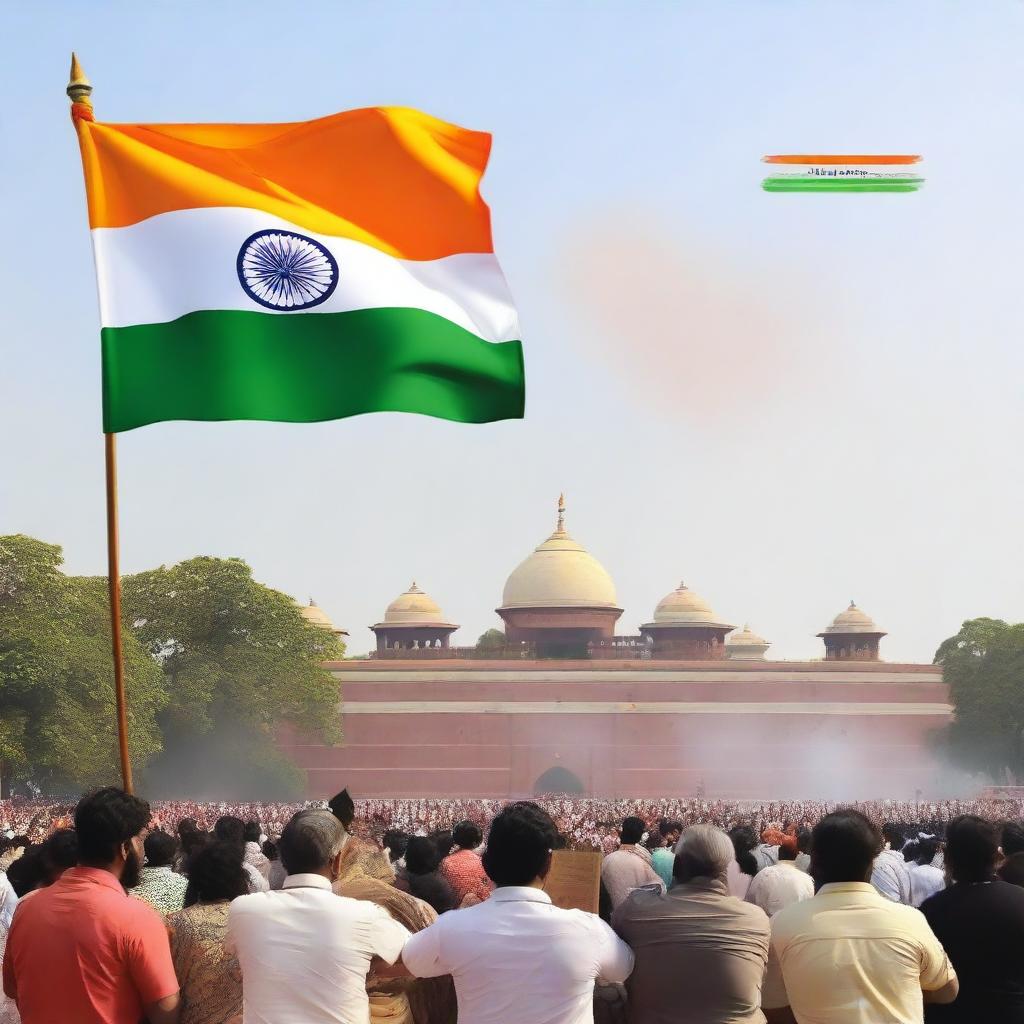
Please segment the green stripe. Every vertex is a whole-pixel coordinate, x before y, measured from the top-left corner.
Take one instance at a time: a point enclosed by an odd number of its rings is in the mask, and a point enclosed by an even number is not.
[[[771,192],[910,192],[919,190],[924,181],[922,177],[878,178],[839,178],[812,176],[787,175],[766,177],[762,182],[762,189]]]
[[[118,432],[165,420],[261,420],[313,422],[371,412],[392,411],[416,413],[463,422],[482,422],[523,417],[524,373],[520,341],[490,343],[436,314],[413,308],[382,308],[327,314],[306,313],[280,314],[243,311],[199,311],[169,323],[102,329],[104,431]]]

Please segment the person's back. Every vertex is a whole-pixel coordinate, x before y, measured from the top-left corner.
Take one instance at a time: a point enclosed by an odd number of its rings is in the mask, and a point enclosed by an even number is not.
[[[466,896],[471,894],[478,900],[485,900],[493,888],[483,868],[480,856],[476,851],[482,841],[482,830],[474,823],[467,820],[458,824],[453,831],[453,840],[458,848],[446,856],[441,863],[441,873],[453,890],[457,906],[462,903]]]
[[[620,848],[604,858],[601,870],[602,880],[607,888],[613,907],[618,906],[633,889],[654,883],[665,886],[653,866],[651,854],[639,844],[645,831],[645,825],[641,818],[627,817],[623,822],[620,832]]]
[[[288,875],[282,890],[253,893],[235,899],[230,907],[226,950],[237,955],[243,976],[244,1024],[363,1024],[370,1013],[365,980],[375,955],[391,965],[398,957],[408,933],[376,905],[335,895],[331,889],[331,876],[338,877],[345,834],[339,821],[326,811],[308,810],[297,813],[282,833],[279,850]]]
[[[410,938],[401,957],[405,966],[414,977],[436,977],[451,973],[456,986],[459,1024],[592,1024],[594,981],[623,982],[634,963],[630,951],[596,915],[555,907],[541,887],[558,834],[548,814],[532,803],[511,804],[493,820],[483,867],[497,887],[486,902],[440,917],[437,922]]]
[[[53,885],[42,888],[23,901],[12,923],[3,964],[4,989],[17,1003],[24,1024],[53,1024],[58,1021],[79,1024],[136,1024],[145,1015],[153,1024],[178,1020],[178,986],[162,919],[152,907],[124,892],[137,881],[142,855],[140,836],[149,819],[149,805],[116,789],[104,789],[81,800],[75,814],[81,857],[92,866],[69,868]]]
[[[747,901],[759,907],[770,917],[790,904],[811,898],[814,894],[813,882],[809,875],[799,869],[795,862],[798,850],[795,838],[791,840],[787,838],[779,846],[780,859],[778,863],[765,867],[751,880],[746,896]]]
[[[765,1019],[760,1009],[761,985],[769,950],[769,921],[762,909],[729,895],[726,874],[734,852],[726,834],[710,825],[697,825],[683,831],[675,858],[675,885],[665,894],[652,887],[633,891],[613,914],[612,927],[632,947],[636,965],[628,981],[630,1024],[759,1024]]]
[[[961,984],[957,1001],[947,1006],[927,1007],[926,1020],[931,1024],[1021,1024],[1024,1020],[1024,889],[993,877],[998,851],[998,834],[991,824],[979,818],[965,816],[951,821],[947,834],[946,861],[955,883],[925,901],[920,909],[950,957]]]
[[[811,850],[811,872],[819,888],[814,898],[790,905],[772,918],[772,963],[765,991],[765,1008],[790,1006],[798,1022],[820,1024],[920,1024],[923,1020],[923,1000],[951,1001],[957,993],[956,976],[943,949],[919,910],[886,900],[868,881],[882,840],[868,820],[857,811],[843,810],[828,815],[815,827]],[[776,972],[781,967],[781,986]]]

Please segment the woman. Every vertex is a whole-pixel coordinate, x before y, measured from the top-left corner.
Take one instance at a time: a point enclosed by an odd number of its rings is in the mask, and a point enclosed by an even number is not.
[[[396,879],[395,887],[426,902],[439,914],[456,909],[458,902],[451,886],[439,871],[441,857],[437,846],[429,837],[413,836],[409,840],[406,852],[406,872],[404,877]]]
[[[740,899],[745,899],[751,882],[759,867],[753,851],[757,845],[757,837],[752,827],[745,825],[739,825],[732,828],[728,834],[734,848],[735,860],[728,866],[727,881],[730,895]]]
[[[242,866],[237,845],[223,841],[211,843],[197,851],[189,863],[189,878],[184,909],[167,916],[172,957],[180,987],[182,1004],[180,1024],[240,1024],[242,1017],[242,983],[240,969],[236,959],[224,951],[230,902],[234,899],[249,892],[248,876]]]

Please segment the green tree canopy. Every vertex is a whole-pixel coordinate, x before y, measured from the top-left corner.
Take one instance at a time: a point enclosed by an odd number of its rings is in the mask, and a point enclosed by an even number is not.
[[[980,618],[964,622],[959,633],[943,642],[936,653],[935,662],[942,665],[945,681],[949,684],[955,713],[949,736],[950,753],[964,767],[984,770],[996,781],[1005,781],[1008,770],[1016,780],[1024,777],[1024,624],[1009,624],[1001,620]]]
[[[44,792],[58,794],[115,781],[119,778],[110,631],[105,579],[66,576],[61,570],[63,559],[60,547],[21,535],[0,537],[0,767],[6,787],[13,780],[38,785]],[[141,764],[161,748],[156,716],[168,701],[162,673],[140,643],[129,634],[124,641],[126,684],[129,706],[129,738],[134,758]]]
[[[507,642],[505,633],[501,630],[496,628],[490,628],[483,633],[477,640],[476,647],[477,651],[498,651],[506,647]]]
[[[253,580],[250,567],[243,560],[200,557],[123,579],[124,606],[134,634],[161,667],[170,699],[160,716],[165,750],[149,767],[145,780],[150,791],[228,797],[288,797],[301,790],[302,775],[274,750],[274,731],[285,723],[334,743],[339,737],[338,686],[321,662],[343,657],[344,647],[331,632],[305,621],[292,599]]]

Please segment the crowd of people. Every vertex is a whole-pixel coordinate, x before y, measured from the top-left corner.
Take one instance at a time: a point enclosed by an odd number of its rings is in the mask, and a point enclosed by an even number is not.
[[[586,801],[563,797],[534,802],[352,800],[345,791],[324,805],[148,803],[114,787],[87,794],[74,806],[26,802],[0,805],[0,1022],[110,1024],[508,1024],[835,1024],[1024,1022],[1024,830],[1019,807],[1006,803],[877,804],[839,807],[805,802],[738,804],[715,801]],[[558,849],[601,849],[600,900],[586,910],[556,907],[544,888]]]

